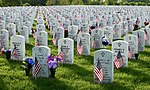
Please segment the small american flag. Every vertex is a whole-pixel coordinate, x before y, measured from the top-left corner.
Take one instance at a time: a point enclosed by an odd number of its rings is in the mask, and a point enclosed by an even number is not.
[[[82,44],[80,40],[78,47],[77,48],[78,53],[81,55],[82,53]]]
[[[129,46],[128,54],[128,58],[131,59],[132,57],[132,53],[130,48]]]
[[[146,30],[143,31],[145,31],[144,36],[144,37],[146,41],[150,38],[149,37]]]
[[[34,39],[35,37],[36,39],[36,33],[35,32],[32,34]]]
[[[19,59],[17,50],[15,44],[14,46],[14,50],[13,48],[12,55],[11,56],[17,59]]]
[[[81,55],[82,53],[82,46],[79,45],[77,48],[78,53]]]
[[[35,57],[35,61],[34,68],[33,76],[36,78],[41,68],[41,66],[37,59],[37,57]]]
[[[1,53],[4,54],[4,47],[1,48]]]
[[[56,39],[54,37],[52,40],[54,45],[56,45]]]
[[[123,64],[123,58],[120,51],[119,51],[117,55],[117,57],[116,55],[114,61],[116,68],[120,68]]]
[[[37,38],[36,45],[36,46],[40,46],[39,40]]]
[[[57,57],[58,58],[62,59],[61,60],[62,63],[63,61],[63,52],[61,51]]]
[[[116,31],[118,30],[114,29],[114,33],[118,32]]]
[[[99,59],[97,65],[94,69],[94,74],[100,82],[101,81],[103,80],[103,73],[101,65]]]
[[[95,47],[96,45],[96,41],[94,37],[94,40],[92,42],[92,47]]]
[[[138,45],[141,41],[140,36],[138,32]]]

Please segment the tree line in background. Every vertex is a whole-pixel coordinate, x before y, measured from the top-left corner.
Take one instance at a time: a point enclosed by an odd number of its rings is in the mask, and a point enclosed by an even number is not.
[[[0,0],[0,6],[31,6],[29,5],[36,6],[44,6],[48,5],[46,6],[59,5],[146,5],[150,6],[150,0]]]

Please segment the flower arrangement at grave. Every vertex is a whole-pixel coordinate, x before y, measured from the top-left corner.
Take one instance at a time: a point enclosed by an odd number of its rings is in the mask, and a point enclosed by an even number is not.
[[[9,60],[11,56],[11,49],[4,50],[6,49],[2,48],[1,50],[1,54],[5,54],[7,60]]]
[[[58,66],[58,62],[63,62],[62,58],[59,54],[58,56],[51,55],[49,56],[48,57],[48,62],[47,60],[48,66],[48,67],[51,73],[51,77],[54,78],[55,78],[55,73]]]
[[[50,55],[49,57],[48,55],[47,65],[50,71],[51,75],[50,77],[55,78],[55,73],[58,66],[58,62],[63,62],[62,57],[61,55],[56,56],[52,55]],[[23,59],[23,65],[20,66],[23,67],[25,71],[27,77],[28,75],[29,77],[30,71],[34,65],[35,65],[36,61],[34,62],[32,57],[27,57]]]
[[[109,42],[106,36],[106,35],[102,37],[102,43],[104,46],[105,49],[108,44],[109,46]]]
[[[33,66],[34,66],[34,62],[32,58],[33,57],[27,57],[23,60],[23,64],[25,65],[21,65],[25,70],[26,76],[29,76],[30,71]]]

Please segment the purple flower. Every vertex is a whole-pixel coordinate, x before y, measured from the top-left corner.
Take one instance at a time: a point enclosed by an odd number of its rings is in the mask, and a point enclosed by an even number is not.
[[[57,67],[57,61],[52,61],[51,59],[48,63],[48,67],[51,68],[56,69]]]
[[[48,56],[48,61],[54,60],[53,56],[49,55],[51,56]]]

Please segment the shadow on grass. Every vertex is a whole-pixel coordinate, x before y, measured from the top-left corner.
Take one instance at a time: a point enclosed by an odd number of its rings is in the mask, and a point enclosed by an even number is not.
[[[150,83],[150,77],[149,79],[150,76],[142,71],[134,69],[133,67],[129,67],[127,68],[123,68],[119,69],[120,72],[128,74],[134,76],[133,81],[133,83],[136,83],[134,84],[139,83],[137,84],[142,83]]]
[[[33,89],[38,90],[73,90],[76,88],[69,85],[67,85],[67,83],[63,81],[58,79],[59,78],[37,78],[36,80],[32,77],[30,77],[30,81],[32,81],[32,82],[35,86],[35,88]]]
[[[136,63],[140,64],[138,65],[141,66],[145,68],[150,68],[150,63],[148,61],[144,61],[144,60],[139,59],[137,60],[130,60],[130,62]]]
[[[86,65],[93,65],[94,63],[94,57],[90,55],[86,56],[87,55],[79,55],[75,54],[78,56],[77,59],[79,63],[77,64]],[[75,59],[76,59],[76,58],[75,57]],[[81,62],[81,60],[82,60],[82,61]],[[84,60],[84,61],[83,62],[83,60]]]
[[[8,90],[8,89],[3,80],[3,78],[0,74],[0,90]]]
[[[21,65],[22,65],[22,61],[14,60],[10,60],[12,59],[8,60],[6,61],[8,61],[7,65],[13,70],[16,70],[14,69],[19,70],[17,69],[22,70]]]
[[[34,46],[35,45],[29,44],[26,43],[25,47],[26,51],[25,56],[32,56],[32,49]]]
[[[86,70],[89,68],[85,69],[84,67],[79,66],[75,64],[71,65],[64,64],[63,67],[63,68],[67,68],[68,69],[72,71],[70,72],[74,72],[70,74],[76,74],[79,78],[76,79],[80,79],[81,79],[85,81],[87,81],[93,83],[93,70],[89,71],[91,70]],[[64,78],[68,78],[66,77],[64,76]],[[70,78],[69,76],[68,79]],[[77,78],[73,78],[75,79]]]
[[[143,55],[147,57],[149,57],[150,56],[150,52],[146,51],[142,52],[140,52],[139,55]]]
[[[116,82],[111,83],[113,84],[100,84],[102,88],[103,86],[103,89],[101,90],[130,90],[134,88],[132,87],[128,87],[123,84]]]

